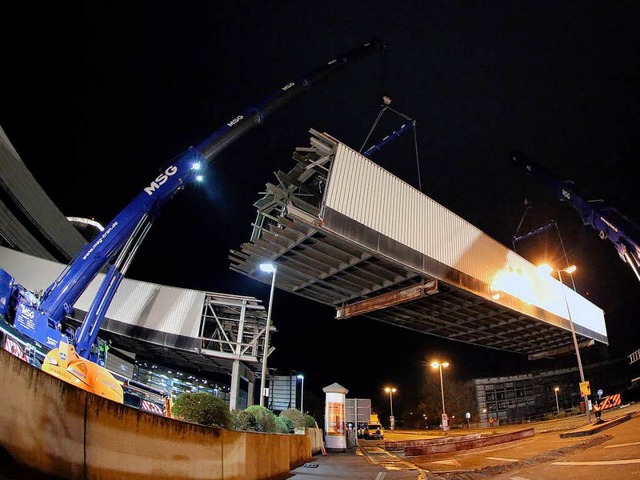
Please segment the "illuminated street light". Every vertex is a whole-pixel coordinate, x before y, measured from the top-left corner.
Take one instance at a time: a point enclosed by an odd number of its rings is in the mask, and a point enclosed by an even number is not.
[[[298,374],[296,378],[301,379],[301,395],[300,410],[303,414],[304,412],[303,406],[304,384],[304,375],[300,374]]]
[[[271,319],[273,300],[277,269],[276,265],[272,263],[264,263],[259,266],[263,272],[272,273],[272,279],[266,325],[264,337],[263,352],[261,377],[260,400],[260,406],[264,406],[265,398],[267,395],[266,387],[267,365],[267,359],[269,352],[269,336],[271,325]]]
[[[442,427],[443,431],[448,431],[448,421],[445,408],[445,401],[443,383],[443,379],[442,368],[445,368],[449,366],[449,363],[447,362],[440,363],[440,362],[435,361],[430,364],[434,368],[438,368],[439,370],[441,387],[442,405]]]
[[[556,404],[557,408],[557,413],[559,413],[559,408],[558,395],[559,387],[555,387],[554,389],[555,395]]]
[[[572,338],[577,359],[579,370],[581,384],[585,384],[585,378],[578,344],[576,336],[574,324],[568,302],[562,277],[562,272],[569,274],[571,276],[577,269],[575,265],[572,265],[564,269],[554,269],[546,264],[538,266],[539,271],[549,274],[553,272],[557,273],[560,284],[561,282],[563,296],[571,329]],[[590,423],[590,413],[588,401],[588,396],[584,395],[585,408],[588,422]],[[582,389],[580,392],[582,398]],[[574,292],[575,290],[575,283],[574,285]]]
[[[385,387],[385,392],[389,393],[390,403],[390,430],[394,430],[395,424],[395,418],[393,412],[393,394],[398,390],[394,387]]]

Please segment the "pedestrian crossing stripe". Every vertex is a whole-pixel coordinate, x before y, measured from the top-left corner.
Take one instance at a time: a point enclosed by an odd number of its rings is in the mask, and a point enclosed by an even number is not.
[[[601,399],[599,403],[594,406],[594,411],[600,411],[608,409],[613,408],[621,404],[621,395],[620,393],[608,396]]]

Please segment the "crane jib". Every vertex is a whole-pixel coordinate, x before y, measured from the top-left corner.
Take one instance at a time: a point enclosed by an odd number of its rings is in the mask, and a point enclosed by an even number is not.
[[[558,195],[558,199],[568,204],[578,212],[584,224],[592,227],[601,239],[609,241],[617,251],[622,260],[630,266],[639,281],[640,281],[640,229],[635,223],[602,200],[594,201],[587,198],[574,188],[572,181],[562,181],[556,178],[547,170],[539,164],[528,159],[525,155],[518,153],[512,153],[511,159],[514,163],[522,166],[529,172],[545,184],[552,191]]]
[[[186,184],[192,181],[197,175],[193,167],[198,162],[209,161],[256,126],[264,122],[265,118],[315,84],[351,63],[377,51],[384,51],[387,43],[374,39],[318,67],[296,81],[287,82],[277,91],[258,104],[233,117],[197,146],[190,148],[153,178],[133,200],[108,224],[109,228],[90,244],[86,245],[72,260],[55,282],[47,288],[37,308],[38,318],[42,318],[43,330],[58,327],[68,312],[98,273],[107,265],[114,264],[122,276],[149,228],[152,220],[159,212],[161,206]],[[97,312],[90,325],[83,325],[80,331],[92,336],[98,329],[119,282],[111,280],[111,286],[98,289],[101,293],[94,298],[91,309]],[[76,342],[86,342],[88,338],[76,338]]]

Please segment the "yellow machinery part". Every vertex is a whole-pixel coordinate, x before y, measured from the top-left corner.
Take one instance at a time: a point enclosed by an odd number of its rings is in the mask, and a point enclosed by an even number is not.
[[[120,382],[105,368],[78,355],[74,347],[62,341],[59,347],[52,350],[47,354],[42,366],[42,370],[59,379],[87,391],[119,403],[123,403],[123,390]]]

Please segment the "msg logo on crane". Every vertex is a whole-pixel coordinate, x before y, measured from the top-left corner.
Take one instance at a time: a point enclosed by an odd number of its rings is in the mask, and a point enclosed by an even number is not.
[[[173,166],[170,166],[161,174],[147,187],[144,190],[147,194],[151,196],[155,191],[167,181],[169,177],[174,175],[177,171],[177,167]]]
[[[239,122],[244,118],[243,115],[239,115],[233,119],[229,122],[228,121],[227,126],[232,127]]]

